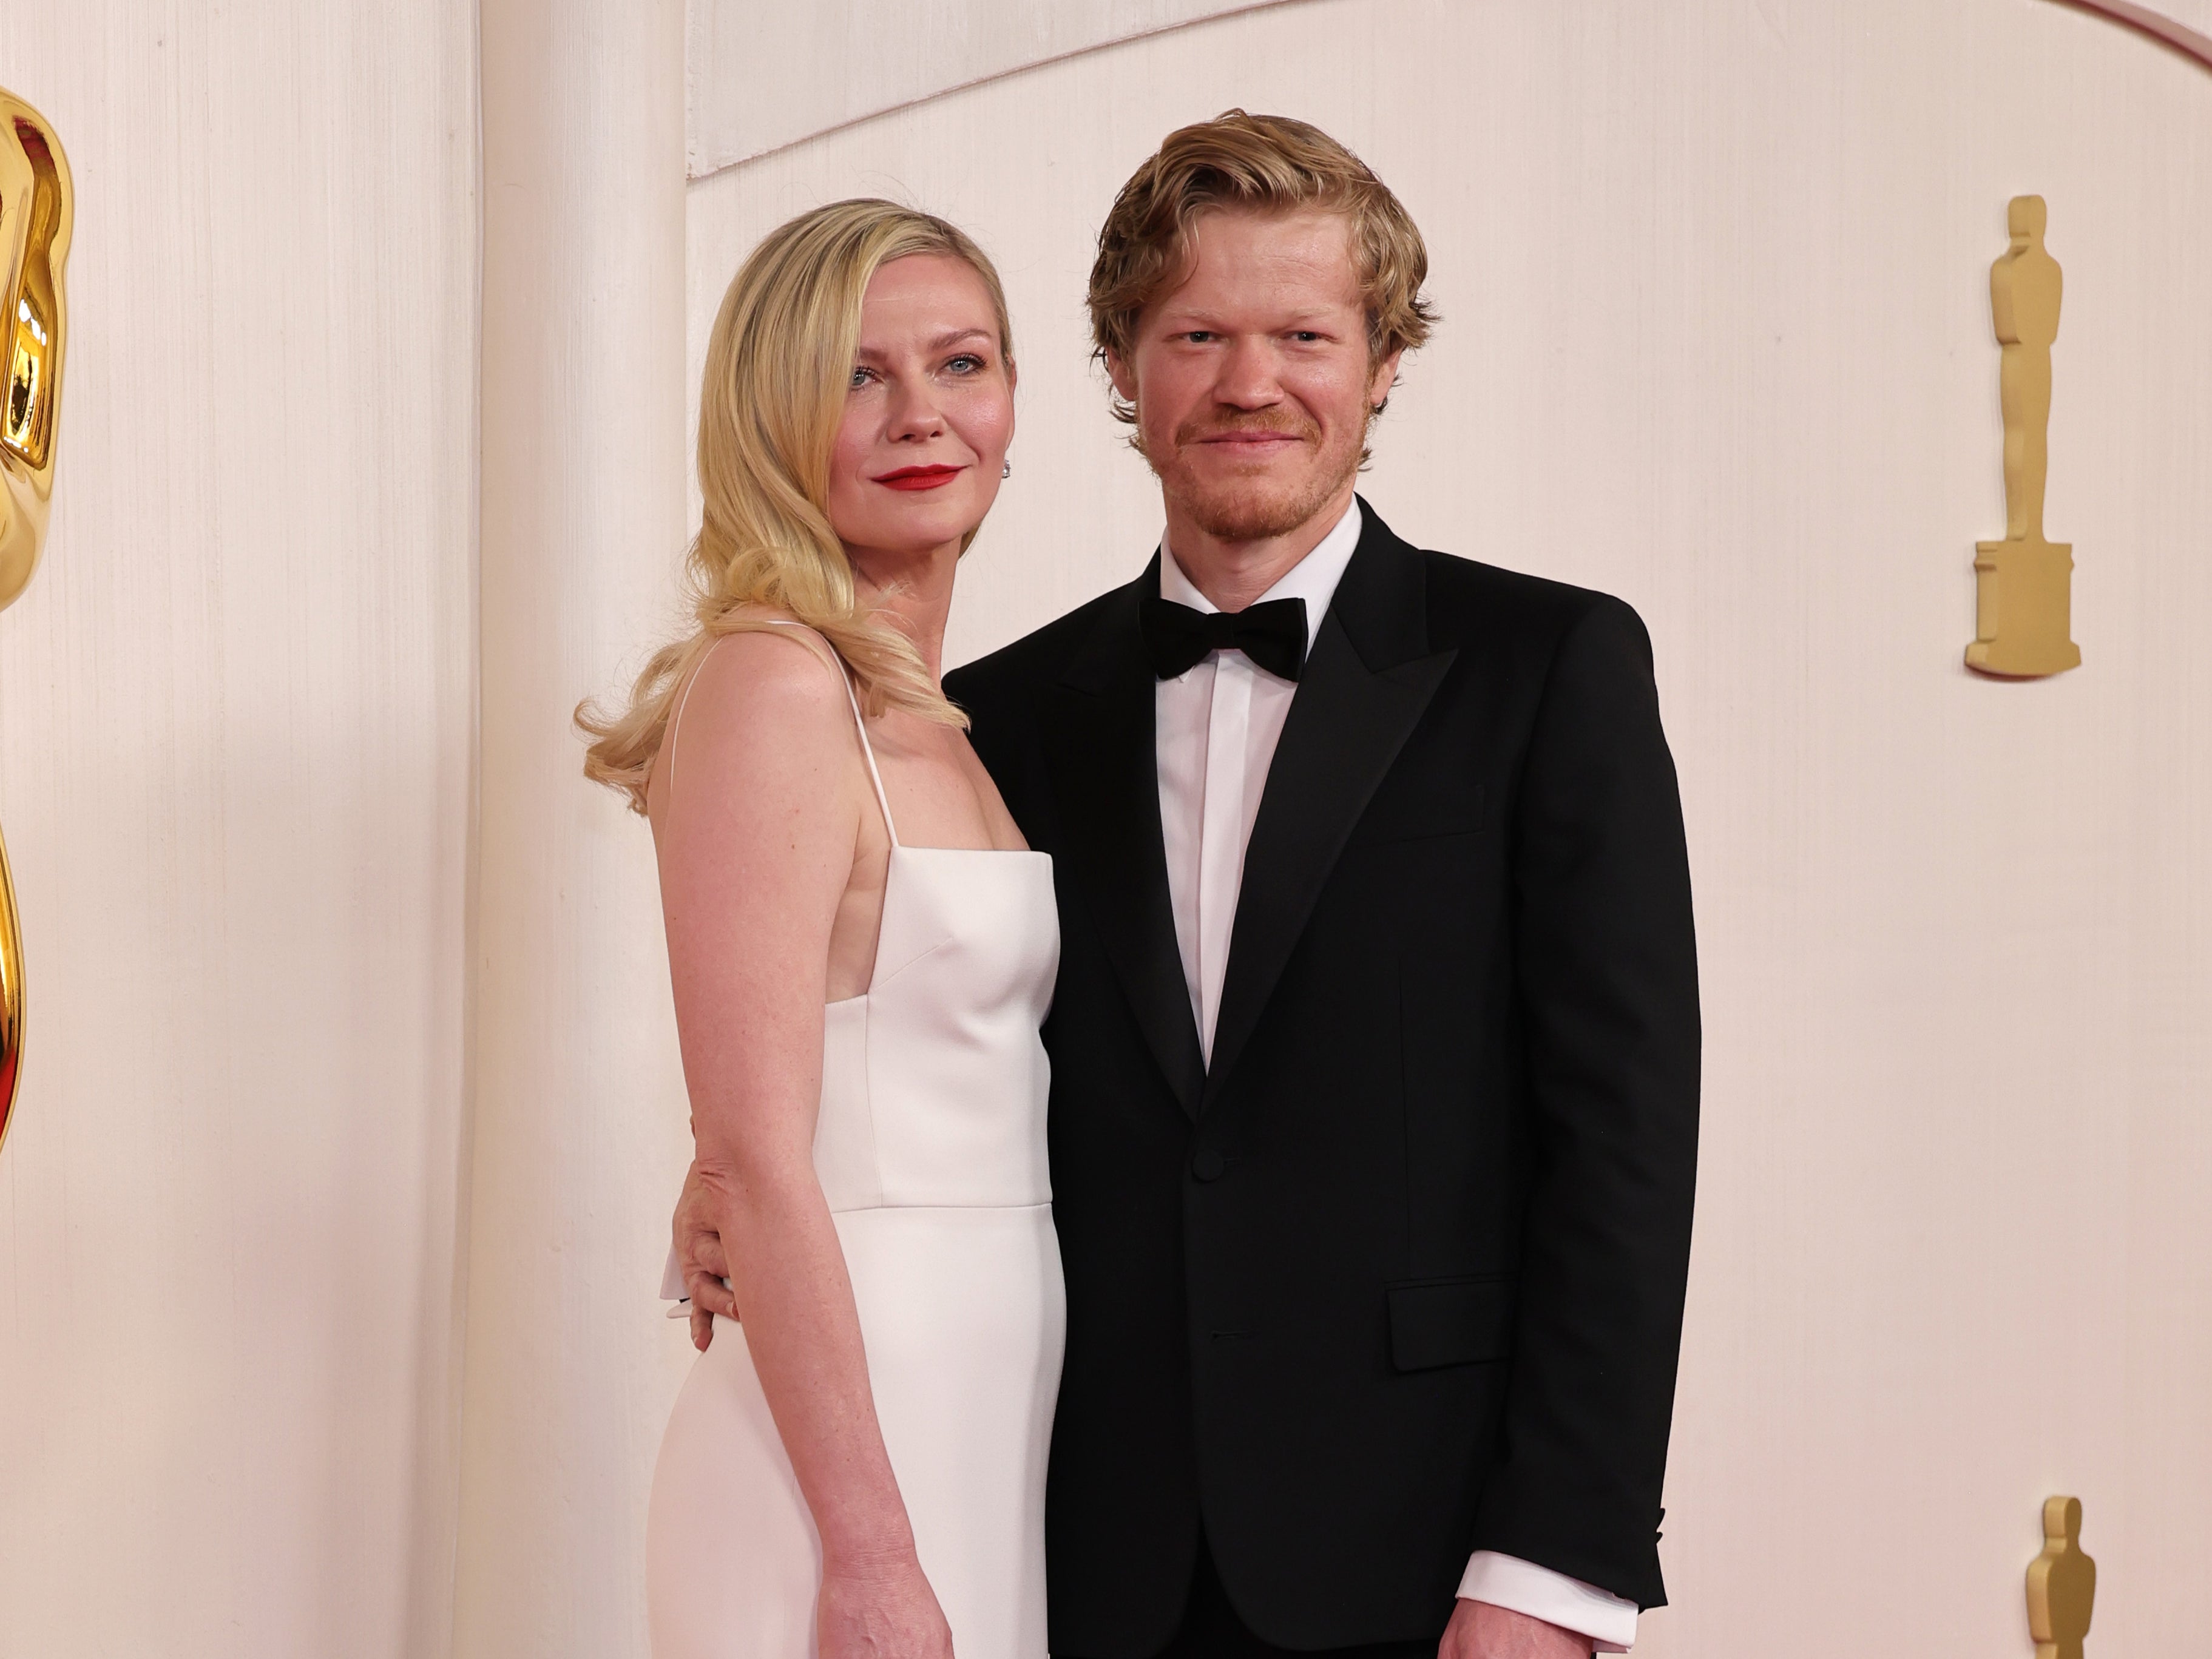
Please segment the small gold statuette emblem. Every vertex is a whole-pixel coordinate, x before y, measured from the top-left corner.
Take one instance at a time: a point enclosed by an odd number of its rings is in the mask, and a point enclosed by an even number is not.
[[[42,548],[52,490],[57,407],[67,337],[64,276],[73,223],[73,190],[66,159],[47,122],[31,106],[0,88],[0,611],[14,601],[27,586]],[[20,1078],[24,1025],[24,977],[19,922],[3,842],[0,842],[0,1141],[4,1139]]]
[[[2001,349],[2001,404],[2004,432],[2003,467],[2008,520],[2004,540],[1977,544],[1977,638],[1965,650],[1966,665],[1990,676],[2017,678],[2049,676],[2080,665],[2080,651],[2070,637],[2071,544],[2049,543],[2044,537],[2043,510],[2048,469],[2048,426],[2052,386],[2051,348],[2057,336],[2062,295],[2062,268],[2043,246],[2047,210],[2040,196],[2022,196],[2008,204],[2010,247],[1991,267],[1992,318]]]
[[[2095,1586],[2095,1564],[2079,1547],[2081,1506],[2077,1498],[2055,1496],[2047,1499],[2043,1509],[2045,1547],[2027,1570],[2027,1598],[2031,1634],[2036,1644],[2036,1659],[2084,1659],[2084,1643],[2090,1626]]]

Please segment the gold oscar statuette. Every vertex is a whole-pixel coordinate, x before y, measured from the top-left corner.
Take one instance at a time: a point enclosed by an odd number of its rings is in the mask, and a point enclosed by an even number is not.
[[[19,598],[32,577],[42,549],[52,492],[57,412],[67,337],[64,276],[73,221],[73,187],[65,156],[48,123],[32,106],[0,88],[0,341],[5,341],[5,378],[0,391],[0,611]],[[0,840],[0,1144],[4,1141],[21,1076],[25,1014],[24,969],[19,918],[3,842]]]
[[[2084,1644],[2090,1627],[2095,1587],[2095,1563],[2079,1547],[2082,1506],[2077,1498],[2057,1495],[2045,1500],[2043,1511],[2045,1547],[2027,1570],[2027,1597],[2031,1635],[2035,1644],[2036,1659],[2084,1659]]]
[[[2047,207],[2040,196],[2021,196],[2008,203],[2009,248],[1991,267],[1990,285],[1994,330],[2001,348],[2000,384],[2007,520],[2005,539],[1977,544],[1977,637],[1965,650],[1966,665],[1987,676],[2012,678],[2047,677],[2079,665],[2081,653],[2070,637],[2071,545],[2045,539],[2043,511],[2048,470],[2048,428],[2052,386],[2051,349],[2057,337],[2062,295],[2062,268],[2044,247]]]

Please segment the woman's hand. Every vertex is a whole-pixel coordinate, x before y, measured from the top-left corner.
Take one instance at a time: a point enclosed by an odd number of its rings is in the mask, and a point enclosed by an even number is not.
[[[817,1604],[817,1650],[820,1659],[954,1659],[950,1628],[916,1558],[910,1553],[888,1560],[856,1565],[826,1560]]]
[[[739,1318],[738,1305],[725,1281],[731,1273],[715,1215],[716,1197],[702,1177],[700,1162],[694,1158],[672,1221],[672,1240],[690,1303],[690,1328],[694,1346],[703,1354],[712,1344],[714,1316],[719,1316],[736,1322]]]

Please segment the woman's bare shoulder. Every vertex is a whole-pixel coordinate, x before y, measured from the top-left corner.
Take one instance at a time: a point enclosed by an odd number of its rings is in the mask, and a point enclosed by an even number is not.
[[[740,787],[754,793],[781,775],[794,781],[815,773],[823,756],[845,757],[854,716],[842,672],[829,643],[812,629],[763,626],[726,633],[705,651],[677,694],[673,717],[649,795],[648,814],[659,821],[674,768],[681,769],[687,796],[696,788]]]
[[[848,711],[848,702],[842,666],[828,641],[814,629],[796,624],[777,625],[763,617],[757,624],[724,635],[703,653],[690,686],[693,704],[714,706],[725,716],[744,723],[826,706]]]

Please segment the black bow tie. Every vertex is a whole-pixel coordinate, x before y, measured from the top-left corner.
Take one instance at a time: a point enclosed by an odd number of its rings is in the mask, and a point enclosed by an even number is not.
[[[1296,598],[1262,602],[1237,612],[1203,612],[1160,598],[1146,598],[1140,602],[1140,622],[1150,660],[1158,678],[1176,678],[1217,650],[1240,650],[1256,665],[1284,679],[1297,682],[1306,654],[1307,627],[1304,601]]]

